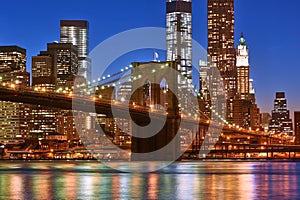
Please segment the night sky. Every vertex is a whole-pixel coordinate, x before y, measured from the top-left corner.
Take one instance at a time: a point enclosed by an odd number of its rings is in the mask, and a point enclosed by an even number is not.
[[[120,32],[139,27],[165,27],[165,0],[145,0],[87,1],[65,1],[59,0],[46,1],[36,0],[26,1],[18,0],[16,1],[1,1],[1,7],[0,18],[1,22],[0,45],[17,45],[27,49],[27,69],[31,72],[31,56],[36,55],[42,50],[46,50],[46,43],[59,41],[59,19],[84,19],[90,22],[90,50],[106,39]],[[298,61],[300,57],[300,14],[299,10],[300,1],[292,0],[236,0],[235,6],[236,16],[236,45],[239,38],[240,33],[243,32],[250,50],[251,76],[254,80],[257,102],[263,112],[271,112],[276,91],[285,91],[288,99],[288,106],[292,111],[300,109],[300,95],[299,91],[300,81],[300,67]],[[193,0],[193,38],[206,48],[207,40],[206,0]],[[120,65],[127,65],[134,61],[153,59],[153,54],[148,52],[132,55],[120,61]]]

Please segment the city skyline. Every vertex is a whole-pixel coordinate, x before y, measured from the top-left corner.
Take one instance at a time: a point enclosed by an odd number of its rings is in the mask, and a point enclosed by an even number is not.
[[[300,29],[297,25],[300,14],[297,8],[300,2],[292,3],[275,0],[188,0],[64,1],[53,0],[47,4],[42,1],[27,1],[3,2],[0,17],[3,21],[0,36],[0,176],[0,199],[151,199],[278,199],[298,199],[300,195],[299,169],[300,157],[300,101],[300,94],[297,90],[298,71],[297,64]]]
[[[250,55],[251,73],[257,94],[256,95],[258,104],[262,112],[271,112],[273,100],[277,91],[285,91],[288,101],[288,106],[291,111],[299,110],[297,90],[294,83],[297,81],[296,73],[290,73],[296,66],[295,60],[297,57],[292,55],[298,52],[294,49],[297,45],[290,45],[298,41],[296,36],[299,30],[291,27],[286,27],[285,20],[277,17],[276,11],[282,8],[274,3],[270,4],[273,10],[268,11],[269,15],[266,14],[264,9],[269,1],[264,2],[254,1],[246,1],[240,2],[236,1],[235,6],[236,18],[235,47],[239,38],[238,36],[242,31],[245,34],[246,42],[249,46]],[[1,45],[17,45],[27,49],[27,71],[31,71],[30,56],[37,55],[40,50],[45,49],[46,43],[52,42],[59,39],[59,20],[66,19],[84,19],[90,21],[90,50],[99,43],[111,36],[117,33],[128,29],[146,26],[154,26],[165,27],[165,8],[164,10],[165,1],[158,0],[141,2],[133,0],[129,3],[111,6],[109,2],[87,5],[92,11],[79,13],[74,11],[80,9],[74,5],[65,13],[63,9],[57,8],[57,13],[49,15],[45,14],[38,17],[26,15],[24,19],[29,22],[22,24],[13,16],[10,20],[6,11],[1,14],[5,20],[4,27],[4,31],[0,39]],[[198,41],[206,48],[207,38],[206,1],[195,1],[193,4],[193,36]],[[117,16],[109,10],[102,13],[97,10],[97,6],[103,6],[112,7],[120,13]],[[31,11],[29,6],[21,3],[15,8],[20,14]],[[293,19],[297,20],[296,12],[286,12],[285,19],[290,19],[291,24]],[[277,42],[284,31],[291,36],[282,41],[279,45]],[[274,26],[272,18],[276,19],[278,32],[266,30]],[[152,59],[154,55],[143,55],[142,60]],[[128,61],[123,65],[128,65],[130,61],[138,61],[138,57]],[[290,10],[296,6],[286,5],[282,5]],[[24,29],[24,30],[15,34],[16,29]],[[141,16],[138,20],[132,15],[137,15]],[[35,22],[42,23],[37,28]],[[280,67],[285,65],[285,70],[281,70]],[[129,14],[135,10],[137,14]],[[258,18],[261,20],[253,20],[253,17]],[[245,10],[256,10],[256,12],[247,11]],[[258,2],[262,6],[255,6]],[[290,49],[288,56],[286,49]],[[4,7],[10,5],[6,2]],[[24,7],[28,9],[19,10]],[[32,27],[26,29],[24,26]],[[128,24],[123,22],[128,20]],[[104,29],[105,25],[109,28]],[[292,59],[285,59],[287,57]]]

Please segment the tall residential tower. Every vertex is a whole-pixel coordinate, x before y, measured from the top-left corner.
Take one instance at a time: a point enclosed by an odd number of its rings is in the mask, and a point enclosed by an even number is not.
[[[236,94],[237,85],[236,80],[236,56],[234,44],[234,24],[235,20],[234,11],[234,0],[208,0],[208,53],[211,58],[212,62],[219,70],[222,77],[224,81],[224,86],[226,91],[226,95],[227,99],[233,98]]]

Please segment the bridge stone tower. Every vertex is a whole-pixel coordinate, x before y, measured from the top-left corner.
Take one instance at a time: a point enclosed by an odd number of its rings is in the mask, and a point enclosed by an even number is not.
[[[179,139],[176,135],[179,129],[180,123],[181,122],[177,97],[176,98],[178,87],[178,78],[177,71],[178,63],[173,61],[164,62],[133,63],[133,74],[132,88],[133,93],[131,97],[131,100],[134,106],[148,109],[153,113],[160,112],[160,115],[150,114],[147,116],[136,119],[133,118],[133,122],[137,124],[137,126],[133,126],[132,133],[133,134],[131,152],[132,150],[132,161],[170,161],[177,160],[180,155],[179,148]],[[162,128],[158,132],[154,133],[152,128],[146,128],[149,124],[153,125],[160,124]],[[162,118],[162,112],[163,112],[165,119]]]

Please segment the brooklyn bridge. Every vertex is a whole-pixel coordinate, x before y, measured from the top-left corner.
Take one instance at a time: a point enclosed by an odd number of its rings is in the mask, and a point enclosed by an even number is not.
[[[119,100],[112,98],[114,92],[111,88],[121,79],[112,80],[120,74],[118,74],[108,76],[103,85],[92,87],[93,92],[88,95],[82,95],[80,87],[76,93],[76,86],[73,92],[47,92],[34,88],[18,86],[13,84],[2,83],[0,86],[0,100],[5,101],[44,106],[66,110],[73,110],[82,112],[99,114],[105,118],[110,119],[123,119],[128,120],[131,128],[128,134],[131,138],[131,144],[126,146],[118,144],[120,148],[131,152],[131,160],[178,160],[186,158],[188,159],[209,158],[284,158],[289,158],[296,157],[300,150],[299,146],[295,146],[283,137],[272,136],[268,133],[258,130],[253,130],[229,124],[223,119],[216,120],[207,115],[198,107],[194,113],[186,113],[180,112],[176,98],[172,91],[164,90],[163,93],[167,96],[164,103],[161,98],[157,98],[163,91],[158,84],[150,84],[152,100],[149,104],[145,104],[143,99],[145,95],[145,87],[139,87],[132,95],[129,101]],[[157,151],[172,143],[171,149],[164,155],[160,158],[157,154],[145,158],[141,155]],[[154,122],[164,122],[161,129],[155,134],[150,133],[152,130],[147,131],[146,126]],[[164,109],[156,106],[164,104]],[[136,81],[132,81],[133,86]],[[202,101],[199,97],[197,101]],[[91,88],[91,84],[87,87]]]

